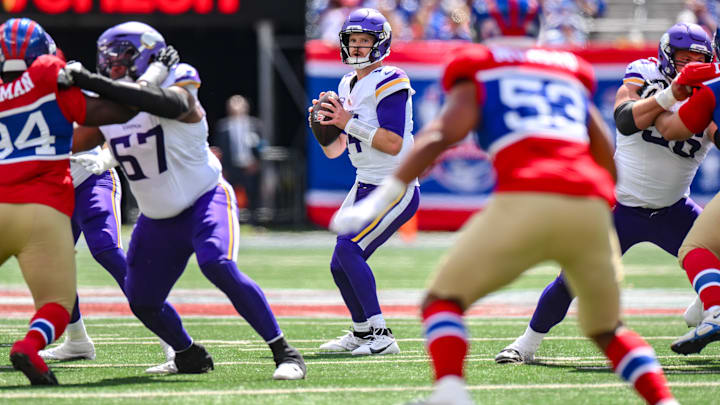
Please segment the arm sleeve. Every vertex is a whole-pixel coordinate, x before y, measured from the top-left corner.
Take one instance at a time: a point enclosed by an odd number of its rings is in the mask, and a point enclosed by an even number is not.
[[[716,100],[715,95],[711,89],[706,86],[702,86],[699,91],[690,98],[678,111],[678,116],[686,127],[693,133],[700,133],[707,127],[712,120],[712,115],[716,105]]]
[[[408,97],[408,90],[400,90],[382,99],[378,104],[376,109],[379,125],[382,128],[393,132],[403,137],[404,133],[406,113],[406,109]]]

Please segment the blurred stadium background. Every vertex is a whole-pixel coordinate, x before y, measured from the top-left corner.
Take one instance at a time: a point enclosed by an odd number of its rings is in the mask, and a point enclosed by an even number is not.
[[[330,161],[323,156],[306,125],[306,107],[319,91],[336,88],[340,76],[348,70],[339,60],[337,32],[349,10],[363,5],[383,10],[393,25],[393,51],[387,62],[406,69],[418,94],[414,96],[415,129],[419,129],[437,110],[443,98],[437,82],[446,57],[470,39],[472,7],[481,0],[295,0],[273,1],[251,0],[3,0],[5,16],[27,16],[40,22],[53,36],[68,59],[78,60],[91,69],[95,66],[95,40],[108,26],[133,19],[153,25],[180,51],[182,59],[198,68],[204,83],[199,94],[210,122],[210,144],[218,144],[218,123],[226,114],[225,101],[236,93],[248,99],[250,115],[258,118],[260,142],[254,150],[259,160],[259,192],[246,193],[238,183],[241,208],[249,208],[248,195],[255,199],[254,216],[243,210],[245,219],[258,226],[302,229],[325,226],[352,183],[355,173],[346,157]],[[595,65],[599,86],[594,97],[612,128],[612,102],[626,64],[638,58],[656,55],[657,42],[661,34],[676,21],[697,21],[713,31],[719,8],[713,0],[544,0],[546,22],[543,39],[553,46],[576,48]],[[422,181],[423,198],[416,222],[421,230],[454,230],[475,210],[481,207],[493,185],[492,171],[484,155],[470,141],[449,152]],[[702,204],[720,188],[720,152],[712,150],[692,186],[693,197]],[[123,202],[124,222],[132,223],[137,213],[127,186]]]

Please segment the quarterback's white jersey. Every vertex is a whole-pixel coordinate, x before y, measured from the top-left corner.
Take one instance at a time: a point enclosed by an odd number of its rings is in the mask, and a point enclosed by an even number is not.
[[[712,142],[702,134],[697,134],[685,141],[666,141],[655,127],[651,126],[646,129],[627,136],[616,131],[616,143],[615,160],[618,172],[618,182],[616,187],[617,201],[621,204],[633,207],[656,208],[666,207],[689,195],[689,188],[699,166],[707,154]],[[646,98],[669,86],[671,82],[658,70],[658,61],[654,58],[636,60],[627,66],[623,83],[638,86],[641,97]],[[673,112],[679,108],[679,103],[673,107]]]
[[[174,217],[191,206],[201,195],[217,186],[221,178],[221,164],[210,150],[207,142],[208,132],[208,125],[205,117],[198,123],[184,123],[177,120],[163,118],[142,112],[126,123],[99,127],[109,144],[111,151],[127,176],[131,190],[137,200],[140,211],[148,218],[159,219]],[[186,64],[178,64],[170,73],[162,87],[168,87],[174,84],[182,85],[196,96],[200,81],[197,71],[191,66]]]
[[[415,93],[405,72],[394,66],[380,66],[358,81],[356,71],[349,72],[341,79],[338,89],[338,95],[345,109],[353,114],[355,118],[379,128],[379,123],[376,110],[379,103],[386,97],[398,91],[407,90],[409,94],[405,110],[405,124],[404,133],[400,134],[403,138],[403,143],[400,152],[394,156],[375,149],[348,134],[348,152],[352,163],[356,170],[357,181],[365,183],[379,185],[385,177],[392,174],[403,159],[404,155],[411,150],[414,142],[412,132],[413,125],[411,96]]]
[[[75,163],[71,161],[70,165],[72,180],[73,178],[73,186],[76,188],[91,176],[94,174],[86,170],[79,164]],[[73,153],[73,156],[76,156],[88,154],[96,155],[100,153],[102,147],[98,146],[90,150],[77,153]]]

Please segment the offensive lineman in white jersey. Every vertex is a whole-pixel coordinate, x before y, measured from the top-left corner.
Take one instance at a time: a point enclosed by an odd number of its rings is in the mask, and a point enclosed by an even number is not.
[[[322,121],[322,125],[335,125],[344,131],[336,141],[322,148],[328,158],[338,158],[346,149],[356,172],[356,181],[342,205],[341,210],[351,206],[366,197],[387,176],[393,173],[413,144],[412,97],[414,91],[406,74],[399,68],[382,65],[382,60],[390,53],[391,27],[383,15],[375,9],[363,8],[349,14],[340,32],[341,54],[343,62],[356,68],[341,79],[338,89],[339,100],[331,99],[332,104],[323,104],[332,111],[323,113],[330,120]],[[391,331],[386,325],[378,300],[374,275],[366,261],[374,251],[417,211],[419,200],[419,188],[416,180],[384,213],[370,222],[359,232],[338,236],[330,267],[335,282],[351,315],[353,327],[347,334],[320,346],[320,350],[349,351],[354,355],[399,354],[399,348]]]
[[[623,255],[632,246],[641,242],[651,242],[676,257],[682,242],[702,210],[689,196],[690,184],[713,142],[714,125],[684,141],[668,139],[654,127],[654,119],[665,110],[676,111],[680,106],[672,96],[670,83],[688,62],[710,62],[713,57],[711,40],[699,25],[679,23],[671,27],[660,39],[658,58],[638,59],[627,66],[622,86],[617,91],[615,104],[616,140],[615,162],[618,172],[616,191],[617,204],[612,211]],[[531,363],[544,337],[551,328],[563,320],[573,299],[562,273],[543,291],[526,332],[501,351],[494,360],[499,363]],[[697,298],[685,313],[686,322],[692,327],[702,320],[703,305]]]
[[[119,163],[129,181],[131,190],[137,199],[141,214],[131,236],[128,252],[128,267],[125,289],[131,309],[142,322],[175,350],[175,359],[148,369],[151,374],[204,373],[214,368],[213,359],[202,345],[195,343],[185,330],[178,315],[165,301],[172,287],[183,272],[193,252],[204,275],[227,296],[240,314],[270,346],[277,367],[272,378],[280,380],[305,379],[306,367],[301,354],[288,344],[259,286],[236,267],[239,231],[237,208],[232,189],[221,176],[221,165],[207,145],[208,127],[204,111],[196,97],[201,78],[191,65],[170,63],[164,59],[165,42],[159,32],[144,23],[129,22],[108,29],[98,40],[98,63],[101,72],[110,79],[81,70],[70,71],[76,85],[123,104],[133,106],[146,102],[155,106],[153,114],[140,113],[127,123],[86,130],[82,141],[99,144],[107,140],[110,148],[100,155],[83,155],[78,161],[96,174]],[[126,75],[142,85],[118,80]]]

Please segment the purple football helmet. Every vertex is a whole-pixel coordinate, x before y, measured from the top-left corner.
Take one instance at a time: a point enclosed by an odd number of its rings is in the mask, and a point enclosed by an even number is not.
[[[390,25],[387,20],[379,11],[369,8],[361,8],[350,13],[343,25],[339,34],[341,46],[341,58],[343,63],[351,65],[356,69],[362,69],[374,63],[382,60],[390,54],[390,47],[392,34]],[[350,35],[354,33],[363,33],[373,35],[375,40],[367,57],[356,57],[350,56],[349,42]]]
[[[152,27],[140,22],[127,22],[112,27],[103,32],[97,41],[97,71],[104,76],[110,77],[112,67],[120,65],[127,68],[127,75],[134,80],[141,76],[160,51],[167,46],[162,35]]]
[[[660,71],[667,77],[672,79],[676,76],[677,72],[674,59],[676,50],[687,50],[703,54],[705,57],[705,62],[712,62],[713,58],[713,52],[710,38],[702,27],[696,24],[688,23],[678,23],[669,28],[667,32],[661,36],[658,48],[658,59],[660,63]]]

